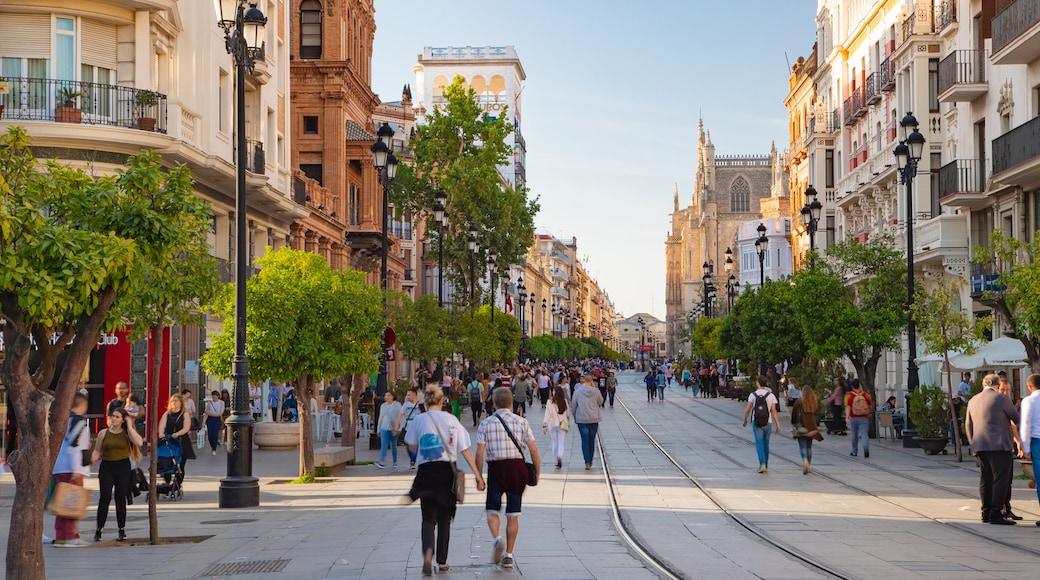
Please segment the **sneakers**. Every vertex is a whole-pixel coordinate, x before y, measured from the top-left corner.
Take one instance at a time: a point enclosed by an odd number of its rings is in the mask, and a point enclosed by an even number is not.
[[[89,546],[89,543],[81,539],[77,538],[72,540],[58,540],[54,542],[55,547],[70,548],[76,548],[85,547]]]
[[[498,564],[503,563],[503,556],[505,547],[505,543],[502,537],[496,537],[493,543],[492,550],[492,564]]]
[[[413,470],[416,469],[416,465],[414,461],[412,462],[410,462],[409,468]]]
[[[585,470],[591,470],[592,468],[592,464],[590,463],[586,463],[585,466]]]
[[[850,456],[856,457],[857,455],[857,453],[855,452],[850,452]]]
[[[761,464],[757,471],[759,474],[767,472],[768,467],[764,464]]]
[[[378,462],[374,464],[376,465],[375,466],[380,469],[384,469],[386,468],[385,464],[381,463],[382,462]]]
[[[392,468],[396,469],[398,467],[396,462],[392,464]]]
[[[865,458],[869,458],[870,456],[870,454],[868,450],[865,450],[864,452],[864,456]]]
[[[558,469],[562,468],[562,462],[561,460],[557,460],[555,464],[555,468]]]
[[[117,541],[122,541],[126,540],[127,537],[125,532],[123,528],[118,529],[118,534]]]
[[[502,561],[501,566],[506,569],[512,569],[514,566],[514,561],[512,556],[505,556]]]
[[[102,537],[102,529],[98,528],[95,533],[93,540],[94,542],[98,542],[101,541]]]

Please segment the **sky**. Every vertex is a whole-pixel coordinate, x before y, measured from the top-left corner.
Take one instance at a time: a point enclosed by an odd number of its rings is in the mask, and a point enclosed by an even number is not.
[[[398,101],[404,83],[416,84],[412,69],[424,46],[515,46],[527,76],[523,92],[523,131],[527,146],[527,177],[531,195],[538,197],[542,208],[535,220],[538,231],[566,239],[577,237],[579,256],[625,317],[643,311],[665,319],[665,241],[669,231],[675,184],[679,187],[681,208],[691,203],[696,168],[697,122],[701,117],[719,154],[767,154],[773,141],[781,152],[788,144],[786,97],[791,62],[810,53],[815,39],[816,0],[725,2],[706,0],[530,0],[507,2],[464,0],[377,0],[372,89],[386,101]]]

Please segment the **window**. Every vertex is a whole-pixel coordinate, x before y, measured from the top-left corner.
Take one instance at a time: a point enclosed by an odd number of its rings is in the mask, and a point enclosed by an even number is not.
[[[939,201],[939,173],[941,166],[941,153],[930,153],[930,213],[932,218],[936,217],[941,214],[941,209]]]
[[[825,152],[825,165],[824,169],[825,173],[825,188],[833,188],[835,180],[835,164],[834,149],[827,149]]]
[[[300,57],[306,59],[319,59],[322,55],[322,16],[321,5],[318,0],[304,0],[301,4],[301,32],[300,30],[301,40]]]
[[[75,77],[76,56],[75,49],[76,42],[75,35],[75,23],[73,19],[67,18],[55,18],[55,24],[56,38],[55,57],[56,55],[55,73],[57,80],[74,81]]]
[[[318,134],[318,116],[303,116],[303,134]]]
[[[219,101],[218,106],[218,121],[219,131],[226,134],[230,133],[230,129],[231,111],[230,113],[231,98],[230,75],[225,71],[221,70],[219,75],[218,96]]]
[[[747,181],[742,176],[735,179],[731,186],[731,211],[735,213],[746,213],[750,211],[750,187]]]
[[[319,163],[317,164],[301,164],[300,169],[307,177],[316,181],[320,185],[322,184],[323,174],[323,165]]]
[[[939,59],[930,59],[928,65],[929,105],[930,112],[939,112],[938,87],[938,75]]]
[[[353,225],[360,225],[360,190],[353,182],[349,186],[349,192],[347,214],[348,212],[348,224]]]

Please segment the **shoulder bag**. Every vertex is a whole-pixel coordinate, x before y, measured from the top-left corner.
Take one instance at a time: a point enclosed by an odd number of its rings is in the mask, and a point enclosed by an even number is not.
[[[397,437],[396,442],[396,446],[406,446],[405,437],[407,433],[407,428],[408,422],[411,418],[415,410],[419,406],[416,403],[409,412],[403,422],[402,427]]]
[[[82,432],[87,426],[87,420],[84,418],[80,418],[76,423],[66,438],[66,442],[71,447],[75,447]],[[92,451],[88,445],[87,449],[81,450],[80,464],[84,467],[91,465]]]
[[[457,503],[464,503],[465,493],[465,473],[457,468],[457,462],[454,460],[449,460],[454,476],[451,490],[456,499]],[[439,426],[433,416],[431,415],[428,420],[433,423],[434,428],[441,440],[442,445],[445,449],[446,454],[451,455],[447,448],[446,441],[440,430]]]
[[[526,457],[524,455],[524,451],[518,441],[512,433],[508,426],[499,414],[493,415],[501,422],[507,434],[517,448],[523,458],[528,472],[528,478],[527,485],[534,487],[538,485],[539,475],[534,463],[526,461]]]

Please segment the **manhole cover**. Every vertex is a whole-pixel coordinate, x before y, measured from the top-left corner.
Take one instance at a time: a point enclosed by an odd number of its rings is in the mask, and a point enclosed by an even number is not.
[[[243,574],[272,573],[282,572],[287,565],[292,560],[288,559],[280,559],[276,560],[266,560],[226,563],[219,563],[212,566],[201,574],[202,577],[214,577]]]
[[[210,521],[204,521],[200,522],[201,524],[212,525],[225,525],[245,523],[255,522],[259,520],[255,519],[247,519],[212,520]]]

